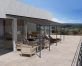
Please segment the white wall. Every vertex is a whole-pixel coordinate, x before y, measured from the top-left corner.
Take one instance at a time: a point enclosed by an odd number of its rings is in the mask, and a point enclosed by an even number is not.
[[[17,15],[21,16],[32,17],[46,19],[50,19],[50,21],[52,17],[51,13],[48,12],[44,10],[42,10],[38,8],[33,7],[29,5],[23,4],[15,0],[0,0],[0,18],[5,18],[6,16],[5,17],[6,14]]]

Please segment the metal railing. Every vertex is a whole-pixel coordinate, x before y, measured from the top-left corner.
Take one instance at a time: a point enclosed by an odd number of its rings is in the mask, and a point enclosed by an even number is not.
[[[81,60],[82,56],[82,37],[81,37],[76,51],[74,58],[72,62],[71,66],[81,66],[81,64],[82,58]]]

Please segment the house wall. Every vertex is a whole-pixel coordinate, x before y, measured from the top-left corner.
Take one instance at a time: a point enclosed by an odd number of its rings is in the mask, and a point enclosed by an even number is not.
[[[8,8],[11,8],[9,6],[13,5],[11,4],[12,3],[10,2],[15,3],[16,0],[0,0],[0,18],[6,18],[6,16]]]
[[[32,17],[46,19],[50,19],[50,21],[52,17],[51,13],[48,12],[44,10],[42,10],[38,8],[32,7],[34,6],[27,5],[15,0],[0,0],[0,18],[6,18],[6,14],[17,15],[21,16]]]
[[[11,21],[9,20],[5,20],[5,26],[4,23],[4,19],[0,19],[0,49],[12,49],[12,40],[7,39],[10,38],[12,38],[12,34],[11,36],[12,30],[11,31],[12,27],[11,29],[12,24],[11,26]],[[5,29],[5,30],[4,31],[4,29]],[[5,34],[4,35],[4,33],[5,33]]]
[[[0,20],[0,38],[1,40],[4,35],[4,31],[3,20]]]
[[[5,32],[11,34],[12,34],[12,20],[5,20]]]

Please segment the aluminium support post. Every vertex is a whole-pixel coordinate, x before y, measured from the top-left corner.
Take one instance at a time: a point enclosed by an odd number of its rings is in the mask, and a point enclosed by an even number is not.
[[[66,31],[64,26],[63,31],[64,29],[63,37],[63,41],[65,38],[65,31]]]
[[[40,29],[41,26],[39,24],[39,39],[40,51],[39,57],[41,58],[41,54],[42,46],[41,35],[40,37],[41,31],[41,27]]]
[[[64,32],[65,34],[64,26],[61,27],[61,28],[62,40],[64,40]]]
[[[57,38],[57,24],[56,26],[56,40]],[[57,40],[56,42],[56,47],[57,45]]]
[[[60,26],[60,38],[62,41],[62,26]],[[60,40],[60,42],[61,42],[61,41]]]
[[[51,45],[50,40],[50,24],[49,27],[49,52],[50,50],[50,43]]]
[[[46,35],[46,31],[45,26],[44,24],[44,37]]]
[[[24,36],[27,40],[27,23],[28,22],[24,21]]]
[[[16,48],[17,35],[17,19],[15,18],[13,18],[12,25],[12,39],[13,47],[13,51],[17,51]]]

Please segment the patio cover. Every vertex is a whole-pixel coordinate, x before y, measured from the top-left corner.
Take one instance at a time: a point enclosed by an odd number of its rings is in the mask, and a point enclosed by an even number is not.
[[[31,17],[20,16],[16,15],[11,15],[7,14],[7,16],[16,18],[26,20],[28,22],[29,22],[41,25],[52,25],[50,26],[59,25],[63,25],[57,22],[46,19],[43,19]]]
[[[29,17],[28,16],[27,21],[30,22],[41,25],[60,25],[60,23],[49,20],[46,19],[42,19]]]

